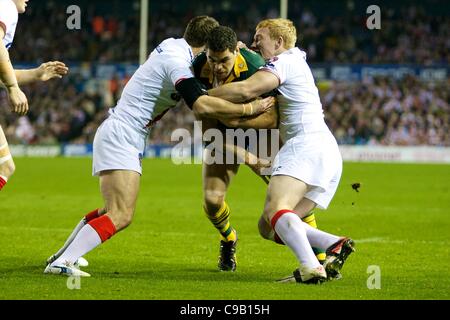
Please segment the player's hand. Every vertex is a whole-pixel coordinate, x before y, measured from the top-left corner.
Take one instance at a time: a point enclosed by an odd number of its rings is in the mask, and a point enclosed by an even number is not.
[[[244,48],[245,49],[249,49],[245,43],[241,41],[238,41],[237,43],[237,47],[240,49]]]
[[[252,108],[252,115],[258,115],[267,111],[271,108],[275,106],[276,101],[274,97],[268,96],[270,97],[264,98],[265,99],[261,98],[256,99],[251,102]]]
[[[29,108],[27,98],[20,88],[16,85],[17,86],[7,87],[9,99],[11,104],[11,110],[16,113],[20,115],[25,115],[28,111]]]
[[[247,151],[246,155],[245,164],[256,174],[261,177],[266,184],[268,184],[269,180],[267,176],[271,174],[270,169],[272,164],[270,160],[269,159],[259,158],[255,155]]]
[[[47,81],[53,78],[61,78],[68,73],[69,69],[68,68],[63,62],[57,61],[52,61],[41,64],[37,69],[37,78],[42,81]]]

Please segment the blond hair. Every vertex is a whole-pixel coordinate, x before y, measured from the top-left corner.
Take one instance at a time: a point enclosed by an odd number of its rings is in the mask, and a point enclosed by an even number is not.
[[[290,49],[294,47],[297,39],[297,34],[295,26],[291,20],[280,18],[275,19],[267,19],[260,22],[258,24],[256,27],[256,30],[263,28],[268,28],[271,39],[275,40],[281,37],[284,42],[284,46],[286,49]]]

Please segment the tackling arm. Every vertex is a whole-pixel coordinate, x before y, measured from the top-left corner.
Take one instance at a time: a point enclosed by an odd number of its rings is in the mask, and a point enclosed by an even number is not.
[[[274,105],[275,99],[271,97],[255,100],[249,103],[240,104],[236,104],[217,97],[208,96],[207,92],[198,80],[194,78],[189,78],[182,80],[176,84],[176,88],[190,108],[200,117],[208,117],[212,118],[225,119],[258,115],[265,112]]]
[[[192,110],[197,114],[203,117],[209,117],[219,119],[227,119],[250,116],[254,116],[263,113],[274,105],[274,98],[270,97],[263,99],[255,100],[249,103],[242,104],[237,104],[224,100],[220,98],[203,95],[197,99],[193,105]]]
[[[223,124],[229,127],[239,128],[248,129],[246,128],[263,129],[273,129],[277,128],[278,124],[278,115],[277,108],[273,107],[267,111],[257,116],[243,118],[219,119]]]
[[[279,80],[277,76],[270,72],[262,70],[258,71],[249,78],[243,81],[229,83],[213,89],[208,90],[208,94],[211,96],[218,97],[229,101],[236,102],[248,101],[262,95],[275,89],[279,86]]]

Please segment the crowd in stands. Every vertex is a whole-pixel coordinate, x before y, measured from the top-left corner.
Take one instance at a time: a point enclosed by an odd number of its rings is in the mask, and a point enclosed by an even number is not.
[[[421,145],[450,146],[450,120],[449,93],[447,89],[448,83],[435,83],[421,82],[413,77],[406,77],[399,81],[395,81],[389,78],[379,78],[371,79],[361,82],[333,84],[330,89],[322,93],[321,100],[324,107],[326,121],[340,144],[404,145]]]
[[[298,44],[306,50],[309,62],[374,63],[399,63],[444,64],[450,62],[450,17],[444,13],[429,15],[420,2],[395,9],[389,7],[389,2],[381,6],[381,30],[369,30],[366,26],[367,14],[365,10],[330,11],[324,6],[314,9],[307,8],[308,1],[293,1],[289,8],[289,18],[293,20],[298,30]],[[140,17],[136,1],[127,2],[126,11],[120,7],[113,11],[115,1],[111,1],[111,11],[98,12],[99,3],[81,3],[80,29],[69,30],[65,25],[69,16],[66,12],[67,3],[51,0],[30,5],[18,26],[17,35],[11,53],[16,61],[35,61],[63,59],[67,61],[126,62],[137,63],[138,53]],[[182,35],[185,25],[191,17],[197,14],[208,14],[217,18],[220,23],[232,27],[242,41],[250,44],[256,24],[263,18],[279,16],[279,1],[263,1],[262,3],[253,1],[220,1],[214,2],[201,0],[182,6],[180,1],[169,0],[162,4],[153,4],[150,11],[148,40],[149,48],[153,48],[164,39],[171,36],[178,37]],[[341,6],[345,7],[347,2],[341,2]],[[43,24],[43,16],[47,20]]]
[[[377,78],[360,82],[337,82],[320,91],[326,121],[340,144],[407,145],[421,145],[450,146],[450,119],[449,94],[446,83],[421,82],[413,77],[395,81],[389,78]],[[3,127],[10,143],[41,144],[66,143],[91,143],[97,127],[107,115],[108,108],[114,105],[116,100],[108,90],[85,90],[77,93],[77,86],[69,81],[54,81],[47,84],[36,84],[25,89],[31,102],[29,115],[19,118],[11,113],[5,108],[0,108],[0,119],[4,120]],[[152,129],[150,139],[152,143],[171,143],[171,133],[178,128],[185,128],[192,131],[194,118],[193,112],[185,107],[176,107],[165,115]],[[6,105],[6,96],[4,92],[0,95],[0,104]]]
[[[425,145],[450,146],[448,78],[446,83],[422,82],[412,76],[399,80],[384,78],[367,79],[362,82],[337,82],[320,92],[327,122],[340,144]],[[298,45],[307,51],[309,63],[413,63],[423,65],[447,65],[450,61],[450,18],[445,15],[429,15],[420,3],[396,10],[388,8],[382,12],[382,29],[374,31],[365,27],[366,12],[357,13],[353,10],[347,15],[329,16],[312,8],[301,7],[302,2],[290,2],[290,17],[296,24],[299,34]],[[12,60],[36,64],[50,60],[61,60],[67,63],[138,63],[139,11],[136,1],[130,1],[127,14],[99,13],[92,3],[82,8],[81,30],[68,30],[66,26],[66,3],[49,0],[44,3],[34,2],[20,18],[15,40],[10,52]],[[30,111],[25,118],[12,114],[7,107],[6,93],[0,89],[0,122],[11,144],[91,143],[97,127],[107,115],[108,108],[114,106],[126,81],[114,78],[109,81],[90,79],[90,84],[76,74],[63,79],[25,86],[24,90],[30,102]],[[278,16],[278,1],[263,1],[264,7],[253,1],[240,1],[246,8],[242,10],[230,1],[211,2],[202,0],[193,7],[177,7],[177,1],[167,0],[151,12],[148,41],[150,49],[169,36],[180,37],[186,23],[193,15],[206,14],[214,16],[223,24],[234,28],[240,39],[250,44],[256,22],[264,18]],[[151,138],[152,143],[170,143],[170,133],[177,128],[193,129],[194,116],[187,108],[174,108],[152,129]]]

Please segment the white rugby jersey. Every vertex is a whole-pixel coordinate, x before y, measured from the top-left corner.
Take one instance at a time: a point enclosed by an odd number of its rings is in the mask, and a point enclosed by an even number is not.
[[[15,33],[18,20],[18,13],[17,8],[15,4],[12,0],[0,0],[0,26],[5,30],[5,36],[2,40],[7,50],[11,47]]]
[[[124,89],[116,107],[110,109],[111,116],[119,119],[143,133],[148,133],[148,127],[149,123],[163,113],[167,109],[176,105],[179,96],[175,89],[175,85],[183,79],[194,77],[191,67],[192,61],[194,57],[191,48],[183,38],[179,39],[170,38],[165,40],[157,47],[153,51],[146,62],[139,67],[127,84]]]
[[[261,70],[269,71],[278,77],[280,82],[278,90],[281,95],[277,96],[279,107],[280,124],[279,126],[281,139],[284,142],[295,136],[307,133],[329,130],[324,121],[324,116],[317,87],[316,87],[312,73],[306,61],[306,53],[298,48],[292,48],[269,60],[265,66],[261,67]]]

